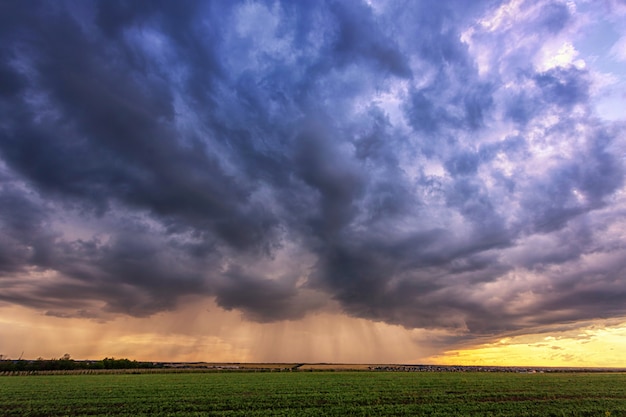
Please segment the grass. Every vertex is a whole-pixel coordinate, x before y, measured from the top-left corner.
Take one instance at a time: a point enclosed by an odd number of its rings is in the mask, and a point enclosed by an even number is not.
[[[408,373],[386,372],[270,372],[263,373],[243,372],[187,373],[9,376],[0,377],[0,416],[264,416],[268,415],[293,416],[365,416],[388,415],[461,416],[626,416],[626,373],[517,374],[513,373]]]

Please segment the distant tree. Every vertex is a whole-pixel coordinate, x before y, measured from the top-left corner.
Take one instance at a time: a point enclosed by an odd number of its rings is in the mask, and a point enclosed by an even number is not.
[[[133,360],[108,358],[98,361],[91,362],[85,361],[74,361],[69,354],[65,354],[59,359],[52,359],[46,360],[40,357],[36,360],[25,360],[21,359],[15,360],[2,360],[0,363],[0,372],[13,371],[38,371],[61,370],[90,369],[125,369],[148,368],[154,368],[155,364],[148,362],[138,362]]]

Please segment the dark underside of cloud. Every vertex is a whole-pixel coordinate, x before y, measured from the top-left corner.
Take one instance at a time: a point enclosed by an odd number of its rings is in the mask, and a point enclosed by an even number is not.
[[[117,1],[9,2],[0,7],[0,300],[63,316],[148,315],[175,308],[188,296],[214,297],[218,304],[259,322],[300,318],[334,303],[351,315],[410,327],[460,329],[486,334],[530,326],[626,314],[625,259],[617,230],[625,209],[616,194],[624,185],[624,158],[614,150],[624,146],[624,130],[595,118],[589,106],[589,72],[571,65],[538,70],[521,56],[529,51],[506,49],[506,33],[474,35],[474,40],[502,53],[485,75],[462,33],[497,4],[465,1],[413,2],[377,10],[360,1],[272,2]],[[548,2],[524,30],[547,37],[558,33],[569,24],[568,9],[560,2]]]

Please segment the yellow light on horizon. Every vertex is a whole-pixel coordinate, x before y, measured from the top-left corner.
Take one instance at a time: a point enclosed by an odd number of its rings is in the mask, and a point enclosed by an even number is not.
[[[573,367],[597,367],[626,368],[626,321],[618,324],[591,324],[564,331],[544,332],[533,334],[509,336],[490,343],[485,343],[477,346],[446,351],[444,354],[431,357],[433,363],[444,365],[473,365],[518,366]]]

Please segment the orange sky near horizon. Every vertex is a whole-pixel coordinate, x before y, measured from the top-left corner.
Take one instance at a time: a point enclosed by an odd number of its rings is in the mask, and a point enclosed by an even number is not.
[[[455,335],[447,331],[412,329],[351,317],[338,313],[325,313],[308,316],[301,320],[262,324],[243,320],[239,313],[226,311],[214,306],[198,310],[200,301],[196,300],[180,311],[159,314],[149,318],[120,317],[100,322],[88,319],[51,317],[23,307],[7,306],[0,307],[0,354],[9,359],[57,358],[68,352],[74,359],[97,359],[112,357],[151,361],[261,362],[354,363],[414,363],[452,365],[588,367],[626,367],[626,319],[570,324],[566,328],[540,329],[535,333],[504,336],[478,344],[466,345],[455,341]]]

